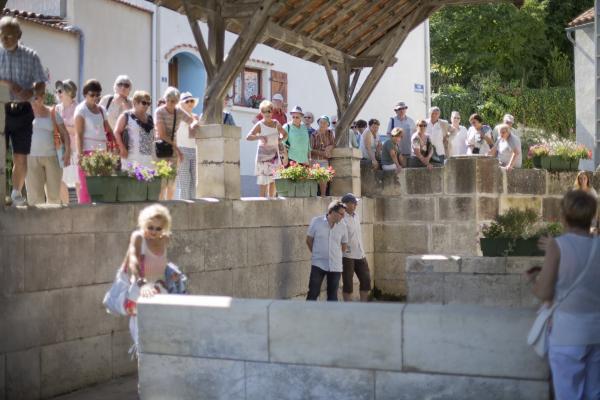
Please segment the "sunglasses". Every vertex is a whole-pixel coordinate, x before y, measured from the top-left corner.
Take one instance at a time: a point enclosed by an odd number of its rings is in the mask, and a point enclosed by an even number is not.
[[[151,102],[149,101],[141,101],[138,103],[144,106],[150,106],[151,104]]]
[[[272,110],[261,110],[261,113],[264,114],[268,114],[272,113]]]
[[[101,96],[101,93],[97,92],[90,92],[86,95],[93,98],[96,98]]]
[[[63,90],[61,89],[57,89],[56,92],[58,94],[62,94],[63,92]]]
[[[130,86],[130,84],[125,82],[122,82],[117,84],[118,87],[129,88]]]
[[[147,230],[151,231],[160,232],[164,229],[161,227],[157,227],[150,225],[148,227],[147,225]]]
[[[299,116],[292,116],[292,119],[301,119],[301,117]]]
[[[420,124],[417,126],[422,127],[427,127],[427,124]]]
[[[305,116],[302,118],[307,119],[313,119],[313,117],[311,116]]]
[[[185,101],[185,104],[188,104],[196,102],[192,99],[189,99]]]

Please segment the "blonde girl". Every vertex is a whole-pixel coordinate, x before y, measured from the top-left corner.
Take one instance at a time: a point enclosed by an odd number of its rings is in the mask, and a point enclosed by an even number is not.
[[[594,188],[590,184],[590,174],[585,171],[580,171],[578,174],[574,184],[574,190],[582,190],[590,194],[597,199],[598,196]]]

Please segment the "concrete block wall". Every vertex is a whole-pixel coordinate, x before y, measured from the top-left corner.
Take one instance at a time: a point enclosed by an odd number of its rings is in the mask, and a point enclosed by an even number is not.
[[[124,257],[131,231],[135,229],[139,212],[145,205],[129,203],[105,205],[11,209],[0,210],[0,307],[0,400],[45,398],[137,371],[137,364],[126,354],[130,344],[127,320],[106,314],[101,301]],[[250,298],[283,299],[305,297],[310,267],[310,254],[305,244],[306,230],[311,218],[325,212],[329,199],[311,199],[166,202],[173,216],[173,235],[168,251],[169,259],[182,267],[190,276],[190,292],[194,294],[211,294]],[[373,268],[373,201],[365,198],[358,210],[364,220],[363,233],[370,263]]]
[[[512,308],[492,308],[475,305],[417,305],[413,304],[296,302],[271,300],[250,300],[204,296],[157,296],[140,304],[139,313],[141,352],[139,373],[142,398],[215,399],[415,399],[426,398],[495,399],[549,399],[548,367],[525,343],[525,337],[535,314],[533,310]]]
[[[511,207],[534,208],[545,220],[558,222],[560,201],[564,193],[573,186],[577,172],[551,173],[544,170],[523,169],[507,172],[500,169],[495,158],[481,156],[451,158],[444,168],[424,169],[404,169],[398,176],[392,172],[374,171],[366,165],[361,168],[362,195],[376,199],[374,232],[375,262],[377,268],[374,278],[375,285],[385,292],[400,295],[406,294],[406,280],[405,269],[407,256],[420,254],[450,254],[462,256],[475,256],[480,254],[478,239],[482,224]],[[595,174],[592,184],[600,190],[600,174]]]
[[[468,256],[464,257],[444,255],[424,255],[420,256],[409,256],[406,260],[406,271],[407,303],[472,304],[478,304],[488,306],[513,307],[534,307],[539,305],[539,301],[532,295],[530,283],[524,274],[529,268],[543,265],[543,257],[482,257]]]

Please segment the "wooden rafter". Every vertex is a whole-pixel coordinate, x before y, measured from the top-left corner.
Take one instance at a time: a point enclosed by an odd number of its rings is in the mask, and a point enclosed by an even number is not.
[[[323,63],[334,97],[338,110],[342,109],[342,98],[337,84],[333,75],[332,69],[330,64],[327,58],[323,56]]]
[[[296,25],[292,28],[295,32],[300,33],[307,27],[318,20],[318,19],[322,18],[321,8],[329,8],[329,0],[322,0],[319,5],[312,9],[308,17],[301,21]]]
[[[197,20],[194,16],[191,7],[190,0],[182,0],[182,6],[183,6],[185,15],[187,16],[188,22],[190,26],[200,54],[203,61],[208,78],[211,79],[215,74],[215,66],[209,53],[200,28]]]
[[[332,27],[336,28],[354,17],[358,16],[360,8],[364,7],[364,0],[350,0],[349,3],[345,4],[338,14],[327,23],[329,24],[323,24],[311,32],[310,36],[315,39],[322,38],[324,34],[328,34],[332,31]]]
[[[282,19],[278,21],[279,24],[286,28],[293,30],[295,25],[301,22],[305,18],[311,15],[310,6],[315,0],[301,0],[296,6],[294,10],[293,14],[284,20]]]

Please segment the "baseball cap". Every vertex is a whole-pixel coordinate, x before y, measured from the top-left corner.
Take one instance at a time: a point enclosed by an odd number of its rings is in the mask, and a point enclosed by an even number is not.
[[[347,193],[341,198],[341,202],[344,203],[353,203],[357,204],[358,202],[358,200],[355,195],[351,193]]]

